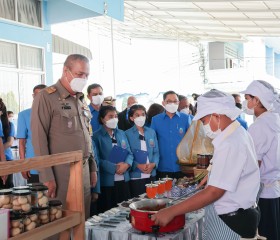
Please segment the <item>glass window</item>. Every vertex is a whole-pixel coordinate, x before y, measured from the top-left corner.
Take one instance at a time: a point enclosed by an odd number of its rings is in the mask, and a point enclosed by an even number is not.
[[[43,69],[43,62],[42,49],[38,48],[31,47],[27,46],[20,45],[19,54],[20,52],[20,67],[21,69],[32,70],[42,71]]]
[[[14,0],[0,0],[0,17],[3,18],[11,20],[15,20],[15,5]]]
[[[17,67],[17,46],[16,44],[0,41],[0,66],[5,67]]]
[[[41,2],[37,0],[18,0],[17,3],[18,21],[29,25],[40,27],[41,25]]]

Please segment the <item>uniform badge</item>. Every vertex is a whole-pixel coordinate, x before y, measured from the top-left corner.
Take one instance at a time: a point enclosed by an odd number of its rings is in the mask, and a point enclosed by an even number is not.
[[[149,139],[149,143],[150,147],[155,147],[155,144],[153,139]]]
[[[179,134],[181,134],[181,136],[184,132],[183,128],[179,128]]]
[[[127,141],[123,140],[121,142],[121,147],[124,149],[128,148],[126,146],[126,142]]]

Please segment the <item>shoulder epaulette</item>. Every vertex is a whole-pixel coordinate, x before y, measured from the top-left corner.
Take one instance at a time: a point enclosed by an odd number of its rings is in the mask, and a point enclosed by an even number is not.
[[[51,94],[57,91],[57,89],[55,87],[51,86],[52,87],[45,88],[45,92],[46,90],[48,94]]]

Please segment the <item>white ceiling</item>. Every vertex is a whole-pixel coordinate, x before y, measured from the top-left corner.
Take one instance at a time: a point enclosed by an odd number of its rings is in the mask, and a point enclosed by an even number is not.
[[[115,33],[130,38],[140,37],[151,38],[178,39],[189,42],[194,41],[246,41],[248,37],[254,36],[265,37],[273,37],[280,36],[280,0],[261,1],[249,0],[175,0],[125,0],[125,13],[124,22],[113,20],[113,28]],[[90,21],[91,24],[100,27],[110,29],[110,19],[105,17],[97,17]]]

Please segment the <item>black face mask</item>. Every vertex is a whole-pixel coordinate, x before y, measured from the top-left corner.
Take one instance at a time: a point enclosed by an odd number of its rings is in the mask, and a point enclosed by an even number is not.
[[[237,103],[235,104],[237,108],[242,109],[242,104],[241,103]]]

